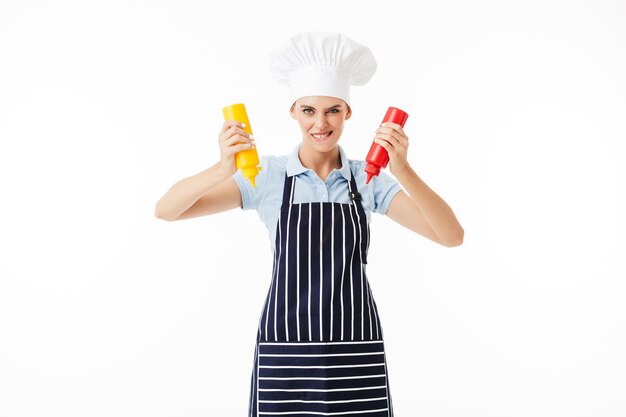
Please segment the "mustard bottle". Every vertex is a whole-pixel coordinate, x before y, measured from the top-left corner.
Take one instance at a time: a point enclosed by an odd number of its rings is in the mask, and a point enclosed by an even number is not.
[[[243,176],[249,180],[255,189],[255,178],[262,169],[258,156],[256,146],[254,148],[238,152],[235,156],[235,162],[237,169],[241,169]],[[227,121],[238,121],[246,124],[243,129],[252,136],[252,132],[245,107],[243,103],[238,103],[223,108],[224,119]]]

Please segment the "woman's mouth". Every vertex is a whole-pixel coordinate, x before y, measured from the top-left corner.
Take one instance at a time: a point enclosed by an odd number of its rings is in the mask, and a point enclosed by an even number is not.
[[[313,134],[312,132],[311,136],[317,141],[322,141],[328,137],[333,133],[333,131],[329,131],[327,132],[321,132],[317,134]]]

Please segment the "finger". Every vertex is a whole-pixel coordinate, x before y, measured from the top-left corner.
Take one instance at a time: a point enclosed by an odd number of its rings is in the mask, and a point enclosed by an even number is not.
[[[228,147],[225,151],[225,154],[229,156],[235,155],[237,153],[243,151],[254,149],[254,145],[252,144],[247,143],[245,144],[239,144]]]
[[[394,131],[390,133],[390,135],[397,143],[405,148],[409,147],[408,146],[408,137],[405,135],[400,134],[399,132],[394,130]]]
[[[241,143],[241,144],[233,146],[228,147],[225,151],[224,154],[228,157],[234,156],[239,152],[244,151],[248,151],[251,149],[250,144],[246,143]]]
[[[225,139],[224,142],[225,146],[228,147],[241,143],[245,143],[244,139],[235,135],[234,135],[230,137]]]
[[[239,134],[246,137],[249,137],[253,138],[253,135],[250,134],[244,130],[239,127],[235,126],[231,126],[227,131],[226,133],[226,137],[229,137],[235,134]]]
[[[242,122],[235,120],[227,120],[229,121],[225,121],[223,125],[222,131],[227,131],[230,127],[235,126],[241,127],[245,127],[245,124]]]
[[[242,144],[236,145],[230,148],[235,150],[235,152],[241,152],[239,151],[249,150],[254,148],[254,144],[248,143],[244,144]]]
[[[396,132],[401,136],[406,136],[401,126],[394,123],[388,125],[386,124],[390,122],[386,122],[378,128],[379,130],[383,132],[390,133]]]
[[[379,127],[378,129],[377,127],[376,133],[380,133],[393,135],[394,133],[398,135],[400,135],[400,133],[393,129],[389,127]]]
[[[382,146],[386,149],[389,150],[390,146],[391,147],[393,146],[386,140],[382,138],[378,137],[374,138],[374,141]]]
[[[389,128],[398,132],[399,136],[404,137],[408,139],[408,137],[404,131],[402,126],[394,123],[389,122],[385,122],[381,127]]]
[[[244,143],[253,143],[254,141],[246,136],[237,133],[232,136],[226,140],[226,143],[230,145],[241,142]]]
[[[401,144],[400,140],[394,135],[393,134],[383,133],[379,133],[378,132],[377,137],[385,139],[391,143],[391,141],[392,141],[398,144]]]
[[[399,131],[399,132],[403,132],[403,130],[402,126],[396,123],[390,122],[385,122],[380,125],[384,127],[389,127]]]

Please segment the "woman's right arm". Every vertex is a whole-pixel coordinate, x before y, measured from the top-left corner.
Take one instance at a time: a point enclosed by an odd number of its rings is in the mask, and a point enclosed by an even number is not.
[[[242,203],[241,194],[235,181],[232,177],[237,170],[234,159],[237,152],[254,147],[254,142],[237,121],[225,121],[219,136],[221,159],[218,163],[199,173],[176,182],[157,202],[155,210],[155,216],[163,220],[172,221],[212,214],[239,207]]]

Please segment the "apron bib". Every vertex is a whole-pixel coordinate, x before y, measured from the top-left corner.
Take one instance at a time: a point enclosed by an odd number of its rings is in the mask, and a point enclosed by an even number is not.
[[[375,417],[393,417],[382,331],[377,308],[366,275],[367,253],[369,246],[369,226],[352,173],[348,187],[352,203],[315,202],[293,204],[295,176],[289,177],[285,174],[282,204],[277,225],[272,279],[259,322],[250,389],[249,417],[279,415],[293,417],[317,415],[347,415]]]

